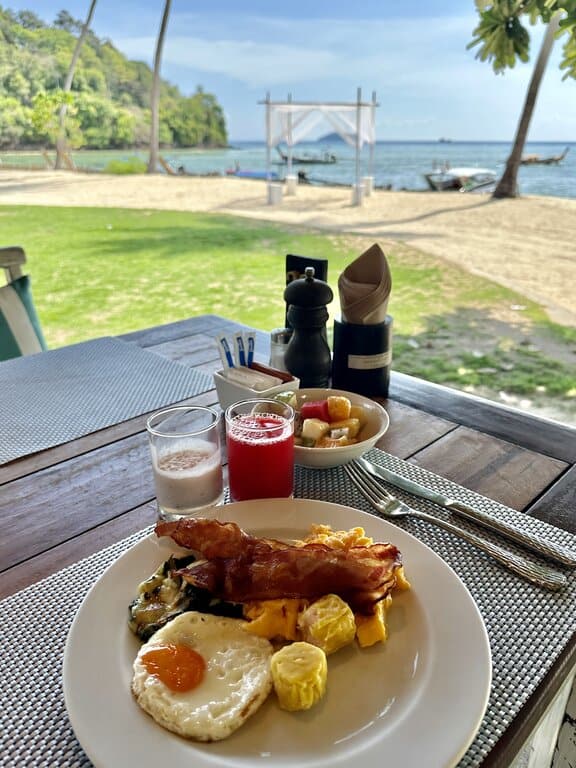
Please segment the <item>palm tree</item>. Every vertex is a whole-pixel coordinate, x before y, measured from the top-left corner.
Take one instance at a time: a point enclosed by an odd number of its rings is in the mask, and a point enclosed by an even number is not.
[[[159,113],[160,91],[160,72],[164,40],[170,12],[171,4],[171,0],[165,0],[165,4],[156,45],[153,79],[151,95],[151,128],[150,137],[149,158],[147,170],[148,174],[157,172],[159,153]]]
[[[559,26],[561,16],[558,12],[552,18],[547,26],[545,34],[535,66],[533,70],[511,153],[508,157],[505,170],[493,194],[493,198],[512,198],[518,196],[518,188],[517,177],[532,115],[535,107],[539,89],[549,58]]]
[[[566,37],[560,66],[565,72],[563,79],[569,77],[576,78],[576,0],[475,0],[479,16],[479,22],[474,32],[474,39],[469,43],[468,48],[479,46],[476,57],[482,61],[491,61],[495,73],[502,73],[506,68],[513,67],[518,59],[524,62],[529,60],[530,35],[522,23],[522,17],[533,23],[539,19],[547,25],[543,43],[531,79],[517,130],[513,148],[507,162],[505,172],[494,193],[493,197],[516,197],[518,193],[517,176],[532,114],[535,108],[538,92],[555,38],[561,34]]]
[[[72,57],[63,87],[64,94],[68,94],[71,90],[75,70],[79,57],[82,46],[93,18],[97,0],[91,0],[87,17],[82,27],[74,49]],[[66,139],[65,122],[68,103],[65,101],[60,105],[59,116],[59,125],[58,134],[56,142],[56,153],[55,168],[59,170],[62,166],[63,160],[66,150]]]

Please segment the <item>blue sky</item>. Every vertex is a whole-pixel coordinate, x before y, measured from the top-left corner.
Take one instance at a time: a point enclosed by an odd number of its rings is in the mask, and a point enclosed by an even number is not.
[[[276,3],[271,0],[211,0],[197,4],[188,0],[173,0],[163,59],[162,76],[190,95],[198,85],[215,94],[225,113],[230,139],[265,139],[264,110],[258,103],[269,91],[273,100],[285,100],[289,92],[296,101],[355,101],[358,86],[368,100],[374,91],[380,105],[375,115],[378,140],[422,140],[448,137],[454,140],[512,140],[541,38],[541,29],[532,30],[531,62],[496,76],[488,63],[476,61],[474,51],[466,51],[477,19],[473,0],[361,0],[357,3],[317,0]],[[97,35],[112,41],[127,57],[151,63],[164,0],[98,0],[92,27]],[[543,83],[528,138],[534,141],[576,141],[576,80],[562,81],[558,66],[562,44],[558,40]],[[63,7],[78,19],[85,19],[90,0],[0,0],[3,8],[32,10],[49,23]]]

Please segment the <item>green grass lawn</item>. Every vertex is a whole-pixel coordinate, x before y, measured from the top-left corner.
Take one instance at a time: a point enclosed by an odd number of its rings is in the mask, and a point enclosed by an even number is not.
[[[290,252],[329,260],[329,280],[336,297],[330,308],[332,317],[339,315],[337,281],[342,269],[372,243],[367,238],[312,233],[293,228],[224,215],[118,209],[0,206],[3,245],[21,245],[26,249],[36,305],[50,348],[100,336],[122,333],[203,313],[220,314],[267,331],[284,323],[285,255]],[[401,244],[383,245],[392,271],[393,286],[389,309],[394,318],[394,368],[436,381],[497,397],[500,390],[537,401],[551,401],[570,412],[576,399],[576,331],[550,324],[541,308],[509,290]]]

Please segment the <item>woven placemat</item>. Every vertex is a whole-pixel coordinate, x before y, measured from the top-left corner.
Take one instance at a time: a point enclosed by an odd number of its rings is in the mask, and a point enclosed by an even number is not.
[[[176,402],[201,394],[213,387],[212,377],[143,349],[134,344],[109,337],[105,337],[39,354],[10,360],[0,364],[0,420],[2,435],[0,443],[0,465],[29,454],[52,447]]]
[[[147,533],[142,531],[43,580],[0,602],[2,629],[0,636],[0,658],[2,662],[3,705],[0,709],[0,763],[7,768],[18,768],[29,765],[48,768],[90,766],[89,761],[74,736],[64,706],[61,675],[63,651],[69,626],[86,593],[106,567]],[[475,740],[459,764],[460,768],[474,768],[480,765],[543,678],[576,629],[576,578],[570,575],[568,587],[560,593],[549,593],[513,575],[461,540],[428,523],[405,517],[398,524],[434,550],[457,572],[472,594],[483,616],[488,632],[493,655],[493,683],[488,709]],[[368,457],[380,464],[517,524],[526,530],[545,535],[559,543],[576,549],[576,538],[568,533],[514,511],[419,468],[374,449]],[[368,512],[372,511],[351,483],[342,468],[320,471],[296,468],[296,496],[345,504]],[[395,492],[416,507],[442,516],[446,514],[431,503]]]

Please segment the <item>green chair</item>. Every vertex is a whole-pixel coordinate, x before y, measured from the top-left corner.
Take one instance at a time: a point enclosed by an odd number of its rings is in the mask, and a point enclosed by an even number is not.
[[[20,246],[0,248],[0,269],[4,270],[7,283],[0,287],[0,361],[11,359],[22,355],[33,354],[47,349],[33,301],[30,285],[30,277],[22,273],[22,268],[26,261],[26,254]]]

